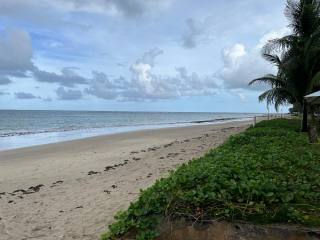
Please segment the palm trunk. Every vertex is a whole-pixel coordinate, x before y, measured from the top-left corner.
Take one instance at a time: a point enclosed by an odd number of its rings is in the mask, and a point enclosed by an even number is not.
[[[301,131],[303,132],[307,132],[308,130],[308,114],[307,105],[306,101],[304,101],[303,106],[303,113],[302,120]]]
[[[314,113],[315,113],[315,109],[314,106],[310,106],[309,110],[311,117],[311,119],[309,121],[308,131],[309,139],[310,143],[318,143],[318,137],[317,128],[316,119]]]

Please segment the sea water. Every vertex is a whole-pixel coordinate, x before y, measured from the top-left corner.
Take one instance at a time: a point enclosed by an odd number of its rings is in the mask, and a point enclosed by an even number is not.
[[[18,148],[71,140],[94,136],[124,132],[139,130],[192,125],[198,124],[219,123],[230,121],[239,121],[251,118],[258,114],[248,113],[208,113],[176,112],[122,112],[100,111],[60,111],[16,110],[0,110],[0,150]]]

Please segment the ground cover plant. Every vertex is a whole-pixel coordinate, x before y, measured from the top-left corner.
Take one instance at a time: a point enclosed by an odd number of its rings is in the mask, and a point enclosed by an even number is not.
[[[181,166],[168,177],[159,180],[151,187],[141,192],[139,199],[131,204],[129,208],[125,211],[118,213],[113,224],[109,226],[109,231],[102,236],[104,240],[117,238],[129,233],[137,239],[152,239],[159,235],[157,230],[162,221],[184,218],[189,221],[205,222],[209,220],[243,220],[255,223],[287,223],[316,226],[320,226],[320,145],[310,145],[306,134],[299,132],[300,120],[277,119],[262,122],[242,133],[232,137],[223,145],[201,157]]]

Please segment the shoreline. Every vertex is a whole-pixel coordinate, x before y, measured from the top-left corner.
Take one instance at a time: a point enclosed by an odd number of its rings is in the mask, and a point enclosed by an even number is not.
[[[217,147],[232,135],[243,131],[251,125],[253,121],[233,122],[218,124],[198,125],[186,127],[145,130],[141,131],[102,136],[13,150],[0,151],[0,239],[5,240],[30,238],[40,240],[73,239],[93,240],[99,238],[113,220],[114,215],[120,210],[128,207],[129,203],[137,198],[140,189],[144,189],[152,185],[157,179],[167,176],[170,170],[174,170],[180,165],[204,154],[210,149]]]
[[[217,119],[212,120],[198,121],[180,123],[165,124],[155,125],[127,126],[113,128],[109,127],[103,128],[95,128],[72,130],[68,131],[56,132],[47,132],[31,134],[10,136],[0,138],[0,152],[4,151],[20,149],[39,146],[44,145],[67,142],[72,141],[81,140],[94,137],[107,136],[118,134],[152,130],[172,128],[176,128],[196,126],[203,125],[216,125],[223,124],[231,122],[241,122],[250,121],[250,117],[244,118]],[[6,147],[1,145],[1,141],[7,142],[12,142],[12,147],[10,144]],[[54,135],[62,135],[55,138]],[[17,142],[21,141],[22,139],[23,141],[17,144]],[[260,117],[265,117],[261,115]]]

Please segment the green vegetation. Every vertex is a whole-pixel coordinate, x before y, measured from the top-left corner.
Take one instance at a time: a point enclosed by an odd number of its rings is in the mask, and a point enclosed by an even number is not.
[[[317,0],[288,0],[285,12],[290,24],[291,34],[277,39],[270,40],[265,46],[262,51],[263,57],[277,68],[277,74],[270,74],[254,80],[249,84],[260,83],[267,83],[272,88],[262,93],[259,97],[260,101],[266,100],[268,105],[273,103],[277,109],[280,105],[287,104],[293,104],[295,108],[303,112],[302,131],[307,131],[307,125],[308,109],[304,100],[304,96],[320,89],[320,2]]]
[[[109,226],[109,232],[103,235],[102,240],[115,239],[128,233],[132,234],[136,239],[152,239],[158,235],[157,229],[163,221],[183,218],[188,221],[205,221],[210,219],[229,220],[243,220],[258,223],[289,223],[320,226],[320,150],[319,145],[312,145],[308,143],[307,135],[299,132],[299,120],[292,120],[279,119],[262,122],[242,133],[232,137],[223,145],[201,157],[181,166],[168,177],[157,181],[154,185],[141,193],[139,199],[135,202],[126,211],[118,213],[115,223]]]

